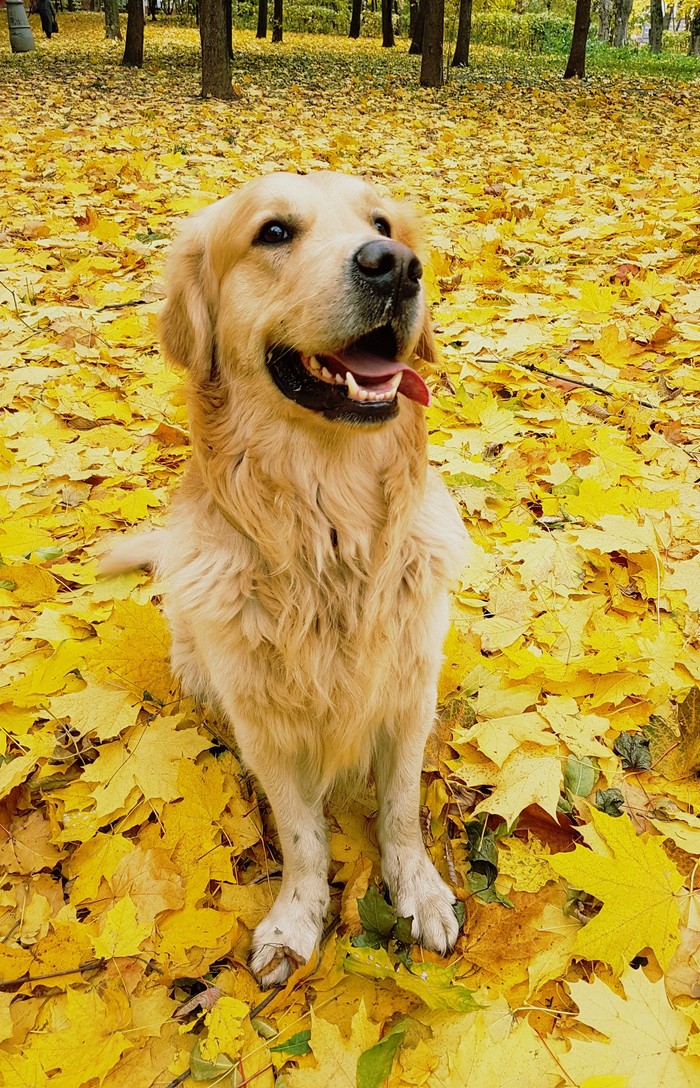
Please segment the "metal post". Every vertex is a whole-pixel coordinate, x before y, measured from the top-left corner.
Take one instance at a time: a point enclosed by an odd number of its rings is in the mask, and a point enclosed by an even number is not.
[[[35,49],[35,44],[33,34],[29,24],[23,0],[6,0],[11,49],[13,53],[27,52]]]

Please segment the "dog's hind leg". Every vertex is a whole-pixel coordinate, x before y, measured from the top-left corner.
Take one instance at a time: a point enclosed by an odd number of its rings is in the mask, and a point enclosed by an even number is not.
[[[280,754],[273,760],[251,758],[243,739],[242,748],[244,758],[258,778],[272,806],[283,853],[283,876],[281,889],[271,911],[255,929],[249,965],[265,987],[283,982],[299,964],[309,961],[320,939],[329,902],[328,873],[328,843],[322,796],[310,792],[308,774],[286,756]]]
[[[419,820],[420,780],[425,742],[434,718],[434,700],[431,694],[424,699],[425,704],[381,733],[377,740],[373,766],[379,804],[378,835],[382,859],[382,874],[399,917],[413,917],[412,934],[424,946],[443,954],[453,947],[459,932],[459,925],[454,911],[455,895],[442,879],[428,857],[423,843]]]

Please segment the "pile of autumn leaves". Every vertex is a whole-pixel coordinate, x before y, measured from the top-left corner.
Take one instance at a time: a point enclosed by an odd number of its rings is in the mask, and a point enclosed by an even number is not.
[[[7,64],[18,115],[1,126],[3,188],[21,194],[0,209],[0,368],[0,618],[5,666],[0,695],[0,1072],[7,1087],[164,1086],[184,1073],[210,1084],[327,1088],[329,1084],[459,1086],[690,1087],[700,1077],[700,784],[700,511],[697,495],[700,218],[697,90],[677,85],[509,87],[476,82],[429,100],[416,93],[408,57],[380,58],[374,44],[296,40],[279,53],[273,87],[256,43],[240,35],[240,99],[233,108],[195,101],[196,74],[119,73],[86,17],[65,17],[50,53]],[[426,755],[424,826],[432,856],[456,888],[467,918],[455,954],[446,961],[406,943],[406,927],[380,895],[371,796],[330,814],[334,921],[319,955],[268,1001],[244,966],[251,930],[273,901],[281,867],[267,812],[213,717],[181,699],[170,678],[158,587],[140,574],[102,582],[96,564],[105,535],[161,517],[187,456],[186,421],[177,377],[161,366],[155,332],[162,255],[178,219],[262,170],[332,168],[365,172],[425,209],[432,260],[428,279],[444,360],[432,375],[431,457],[454,490],[475,543],[475,559],[458,588],[441,683],[439,727]],[[196,49],[192,31],[149,28],[159,55]],[[302,60],[308,48],[317,88],[306,88]],[[265,123],[271,115],[284,119],[284,135]]]

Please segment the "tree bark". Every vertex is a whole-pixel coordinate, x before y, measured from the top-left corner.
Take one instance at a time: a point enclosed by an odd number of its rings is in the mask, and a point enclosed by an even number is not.
[[[591,0],[576,0],[575,17],[570,54],[564,75],[565,79],[575,77],[584,78],[585,74],[586,48],[591,12]]]
[[[425,18],[422,42],[422,59],[420,75],[420,86],[439,88],[443,83],[443,53],[444,31],[444,0],[422,0],[420,8],[425,9]]]
[[[598,19],[597,40],[603,42],[609,42],[610,40],[612,21],[612,0],[599,0],[598,5]]]
[[[662,0],[651,0],[650,7],[650,17],[649,48],[652,53],[661,53],[662,49],[663,29],[663,11]]]
[[[411,43],[409,49],[409,54],[414,55],[419,55],[422,53],[425,22],[425,12],[426,0],[419,0],[418,8],[415,20]]]
[[[226,29],[226,40],[228,53],[230,62],[234,60],[233,45],[233,27],[232,4],[232,0],[223,0],[224,4],[225,21]]]
[[[226,37],[226,22],[224,5],[229,0],[200,0],[199,9],[200,21],[199,25],[202,55],[202,97],[214,97],[220,99],[229,99],[233,97],[230,62]]]
[[[283,0],[274,0],[273,7],[272,30],[272,42],[283,42]]]
[[[688,24],[690,35],[688,51],[688,55],[700,57],[700,5],[692,13],[688,20]]]
[[[144,13],[143,0],[127,0],[127,21],[124,53],[121,65],[141,68],[143,64],[144,28]]]
[[[452,67],[466,67],[469,63],[469,55],[471,31],[473,0],[460,0],[459,9],[459,18],[455,50],[452,62]]]
[[[267,34],[268,12],[268,0],[258,0],[258,16],[256,34],[256,38],[261,39],[266,39]]]
[[[409,37],[412,38],[414,33],[419,6],[418,0],[409,0]]]
[[[633,0],[613,0],[614,16],[614,24],[612,44],[616,47],[621,47],[625,45],[627,41],[629,18],[632,10]]]
[[[121,40],[122,34],[120,24],[118,0],[104,0],[105,32],[106,39],[116,39]]]
[[[352,0],[350,27],[348,36],[353,39],[358,39],[360,35],[361,29],[362,0]]]
[[[392,16],[392,0],[382,0],[381,12],[382,18],[382,48],[393,48],[395,44],[394,38]]]

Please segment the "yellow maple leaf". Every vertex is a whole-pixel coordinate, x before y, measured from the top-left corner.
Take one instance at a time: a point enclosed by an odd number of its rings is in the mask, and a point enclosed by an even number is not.
[[[548,748],[528,742],[522,744],[506,760],[493,781],[494,789],[490,796],[479,803],[474,810],[475,815],[481,812],[502,815],[510,827],[518,815],[529,805],[538,804],[555,819],[561,789],[563,776],[561,759]]]
[[[578,846],[572,853],[553,855],[549,860],[551,867],[575,887],[583,889],[602,901],[603,906],[599,913],[580,930],[576,945],[577,954],[590,959],[599,959],[611,965],[620,975],[634,956],[647,946],[653,950],[663,969],[667,968],[678,944],[680,915],[677,894],[683,885],[683,878],[655,838],[637,836],[631,821],[626,816],[615,818],[591,809],[592,824],[607,850],[606,854]]]
[[[602,1078],[625,1077],[629,1088],[645,1088],[652,1085],[662,1088],[695,1088],[700,1081],[700,1058],[684,1056],[682,1052],[688,1038],[690,1022],[685,1013],[672,1007],[666,997],[663,980],[651,983],[642,970],[628,970],[622,979],[625,997],[621,997],[595,976],[591,983],[580,981],[570,985],[571,997],[579,1007],[578,1020],[604,1035],[605,1039],[572,1040],[570,1052],[560,1057],[561,1065],[575,1082],[587,1083],[585,1078]]]
[[[97,643],[91,647],[90,667],[98,679],[127,688],[141,699],[146,691],[160,700],[166,700],[173,683],[169,665],[169,632],[163,616],[152,603],[140,604],[132,600],[116,601],[110,620],[100,625]]]
[[[96,956],[107,958],[138,955],[142,943],[151,931],[151,923],[138,924],[135,904],[127,893],[102,918],[99,933],[93,936],[92,940]]]
[[[349,1039],[345,1039],[337,1026],[318,1017],[312,1008],[310,1046],[316,1061],[316,1068],[297,1069],[288,1075],[289,1088],[327,1088],[331,1085],[356,1085],[357,1061],[361,1054],[375,1045],[379,1039],[380,1027],[368,1019],[364,1000],[352,1019]]]
[[[552,1044],[546,1047],[539,1036],[526,1021],[520,1021],[505,1038],[495,1037],[489,1033],[483,1015],[478,1015],[473,1025],[466,1031],[450,1064],[451,1079],[448,1083],[458,1085],[477,1085],[481,1088],[501,1088],[508,1084],[517,1084],[518,1088],[540,1088],[549,1083],[556,1083],[555,1079],[560,1073],[560,1068],[552,1050]]]
[[[238,1056],[243,1036],[242,1023],[249,1013],[249,1008],[245,1003],[233,997],[221,996],[205,1017],[206,1036],[200,1040],[200,1054],[205,1061],[214,1062],[220,1054],[225,1054],[232,1059]]]

